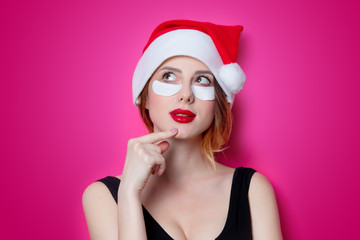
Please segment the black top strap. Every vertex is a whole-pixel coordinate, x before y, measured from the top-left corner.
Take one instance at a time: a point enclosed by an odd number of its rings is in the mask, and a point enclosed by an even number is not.
[[[118,202],[118,197],[117,195],[120,183],[120,179],[117,178],[112,176],[107,176],[107,177],[97,180],[98,181],[104,183],[107,187],[111,193],[113,197],[117,204]]]

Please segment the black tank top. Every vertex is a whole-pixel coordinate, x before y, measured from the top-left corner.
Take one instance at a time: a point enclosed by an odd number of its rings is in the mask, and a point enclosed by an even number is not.
[[[251,222],[248,195],[248,191],[252,175],[257,171],[251,168],[240,167],[235,169],[232,182],[230,199],[227,219],[224,227],[221,233],[215,240],[252,240],[251,227]],[[147,236],[148,240],[174,240],[167,233],[150,214],[146,209],[142,206]],[[120,182],[118,178],[110,176],[97,180],[105,184],[111,193],[117,204],[117,194]]]

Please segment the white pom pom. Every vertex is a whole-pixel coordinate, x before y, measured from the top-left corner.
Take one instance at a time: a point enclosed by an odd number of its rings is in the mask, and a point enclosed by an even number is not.
[[[239,92],[243,87],[244,86],[246,77],[243,71],[240,66],[236,63],[231,63],[222,66],[219,71],[219,75],[220,79],[231,93],[235,94]]]

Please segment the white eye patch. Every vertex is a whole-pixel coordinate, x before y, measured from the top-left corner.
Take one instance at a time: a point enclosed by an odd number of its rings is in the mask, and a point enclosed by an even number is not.
[[[170,84],[161,82],[157,80],[155,80],[152,85],[152,88],[155,93],[162,96],[170,96],[174,95],[181,90],[182,86],[182,84]]]
[[[215,98],[215,91],[213,86],[206,86],[208,87],[202,86],[196,86],[192,85],[191,88],[195,96],[196,97],[202,100],[214,100]]]
[[[155,93],[161,96],[170,96],[174,95],[180,91],[182,87],[182,84],[170,84],[161,82],[157,80],[155,80],[152,85],[152,88]],[[196,98],[198,98],[202,100],[214,100],[215,98],[215,91],[213,86],[204,87],[202,86],[195,86],[191,86],[192,91]]]

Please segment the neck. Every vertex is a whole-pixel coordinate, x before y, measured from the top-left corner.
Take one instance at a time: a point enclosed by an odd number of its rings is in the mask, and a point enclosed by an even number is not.
[[[204,156],[201,150],[201,136],[197,137],[192,139],[171,139],[167,140],[170,144],[169,148],[163,155],[166,160],[166,169],[162,176],[161,175],[161,180],[166,181],[172,184],[180,185],[183,183],[198,179],[214,173]]]

